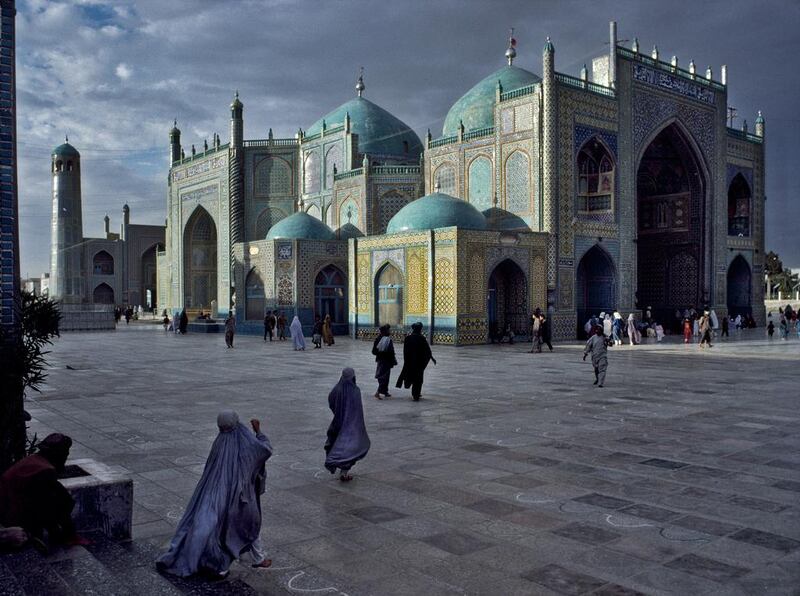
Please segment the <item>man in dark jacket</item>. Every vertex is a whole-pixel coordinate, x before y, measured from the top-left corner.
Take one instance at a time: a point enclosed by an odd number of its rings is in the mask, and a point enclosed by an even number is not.
[[[71,517],[74,501],[66,489],[58,482],[58,473],[63,471],[72,443],[69,437],[56,433],[47,436],[39,445],[38,453],[23,458],[10,467],[0,478],[0,525],[11,527],[16,526],[21,527],[32,537],[41,540],[46,530],[49,543],[88,544],[88,541],[77,536]]]
[[[380,327],[378,336],[373,343],[372,353],[375,357],[377,363],[375,377],[378,382],[378,388],[374,397],[380,400],[382,394],[386,397],[391,397],[389,390],[389,383],[391,368],[397,365],[393,343],[390,334],[390,325],[387,324]]]
[[[424,371],[430,360],[436,365],[436,361],[433,357],[430,347],[426,339],[422,334],[422,322],[412,324],[412,332],[405,338],[403,351],[404,359],[403,368],[396,384],[398,388],[402,386],[412,389],[412,397],[414,401],[419,401],[421,394],[421,389],[424,379]]]

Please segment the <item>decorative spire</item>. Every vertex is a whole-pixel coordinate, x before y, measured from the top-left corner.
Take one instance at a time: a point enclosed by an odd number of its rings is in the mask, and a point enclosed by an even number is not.
[[[586,65],[585,63],[581,69],[580,74],[580,76],[581,80],[586,81],[588,80],[588,70]]]
[[[69,135],[65,134],[65,143],[68,143],[69,141],[68,136]]]
[[[760,111],[759,109],[757,113],[756,123],[762,123],[765,121],[764,120],[761,109]]]
[[[709,65],[706,70],[706,79],[708,80],[712,80],[713,78],[713,70],[711,66]]]
[[[554,52],[554,46],[549,35],[546,38],[546,42],[544,47],[544,51],[547,52]]]
[[[691,75],[695,75],[696,73],[696,65],[693,59],[691,59],[689,65],[689,71]]]
[[[357,95],[360,99],[365,89],[365,85],[363,80],[364,70],[363,65],[360,69],[359,76],[355,88],[357,92]]]
[[[513,66],[513,61],[516,57],[517,54],[515,49],[516,45],[516,40],[514,37],[514,28],[511,28],[509,35],[509,44],[505,54],[509,66]]]
[[[659,58],[659,51],[657,45],[654,45],[651,54],[652,59],[654,60],[658,60]]]
[[[639,53],[639,42],[638,37],[634,37],[632,44],[632,51],[635,53]]]

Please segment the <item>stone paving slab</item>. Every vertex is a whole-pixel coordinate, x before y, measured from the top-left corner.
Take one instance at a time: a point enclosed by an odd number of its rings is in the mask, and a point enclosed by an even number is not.
[[[164,334],[156,328],[131,326],[112,333],[65,334],[53,347],[47,386],[27,403],[35,433],[65,432],[74,438],[73,458],[91,457],[129,471],[134,479],[134,540],[117,544],[96,535],[94,544],[42,556],[31,550],[0,556],[0,594],[437,594],[799,594],[800,576],[800,413],[796,406],[796,374],[800,342],[765,339],[762,330],[748,331],[707,351],[675,342],[611,348],[606,387],[595,388],[578,344],[557,344],[554,353],[528,354],[526,345],[455,348],[433,346],[439,364],[428,371],[421,402],[413,403],[404,389],[385,401],[372,400],[374,365],[368,344],[341,338],[334,347],[296,353],[285,343],[238,336],[234,350],[226,350],[221,336]],[[213,583],[160,576],[152,562],[167,544],[195,486],[216,433],[215,416],[221,408],[237,409],[242,419],[259,417],[276,450],[269,464],[261,537],[275,563],[268,572],[235,564],[227,581]],[[373,449],[354,469],[356,480],[342,485],[324,469],[322,447],[330,417],[326,396],[345,365],[356,369]]]

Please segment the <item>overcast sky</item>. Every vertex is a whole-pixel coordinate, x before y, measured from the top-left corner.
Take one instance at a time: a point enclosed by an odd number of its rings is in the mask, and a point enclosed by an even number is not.
[[[548,34],[556,47],[556,69],[573,75],[594,56],[607,50],[608,20],[617,19],[620,39],[639,38],[643,51],[657,44],[663,57],[678,56],[682,66],[694,58],[700,71],[726,63],[729,70],[729,101],[752,126],[757,109],[763,110],[767,128],[767,249],[779,252],[785,265],[800,267],[800,181],[797,146],[800,139],[800,69],[796,66],[800,55],[800,1],[696,2],[522,0],[322,1],[227,2],[191,0],[49,2],[41,0],[17,1],[17,79],[22,275],[37,275],[48,270],[51,197],[50,152],[66,135],[82,155],[84,235],[101,236],[103,215],[108,212],[117,230],[124,202],[130,204],[133,223],[162,223],[165,217],[169,127],[177,117],[185,149],[218,131],[225,143],[228,137],[229,104],[236,88],[245,106],[245,138],[265,138],[270,126],[277,136],[291,136],[352,96],[359,66],[365,66],[366,95],[423,134],[428,127],[438,137],[446,111],[468,88],[503,64],[509,26],[516,27],[518,65],[541,74],[541,48]]]

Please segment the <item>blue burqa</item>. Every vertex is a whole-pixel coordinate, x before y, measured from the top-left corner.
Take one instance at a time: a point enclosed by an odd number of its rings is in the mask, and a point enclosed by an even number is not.
[[[365,426],[360,389],[356,385],[354,372],[352,368],[345,368],[339,381],[330,393],[328,397],[329,406],[334,415],[333,419],[327,431],[327,440],[324,448],[326,453],[325,467],[333,474],[337,468],[345,471],[350,469],[356,462],[365,457],[369,450],[371,444]]]
[[[156,564],[159,570],[183,577],[202,571],[220,574],[228,570],[232,562],[248,549],[259,536],[261,521],[260,495],[264,492],[265,462],[273,452],[266,435],[256,435],[240,422],[235,412],[222,411],[217,420],[220,431],[212,446],[204,471],[170,544],[168,552],[159,557]]]

